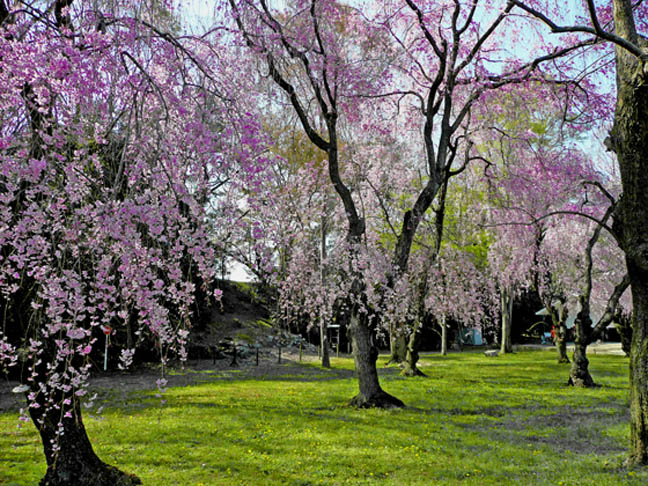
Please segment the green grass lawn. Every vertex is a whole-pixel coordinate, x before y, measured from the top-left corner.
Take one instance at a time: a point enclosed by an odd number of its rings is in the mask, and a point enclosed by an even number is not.
[[[313,365],[285,365],[279,374],[251,379],[232,379],[245,373],[206,374],[204,384],[169,389],[165,406],[150,393],[136,392],[124,401],[120,393],[107,393],[107,406],[100,419],[86,418],[87,429],[98,455],[105,461],[140,477],[146,485],[291,485],[502,485],[642,485],[648,483],[648,470],[626,470],[622,465],[629,440],[628,413],[627,358],[615,356],[591,356],[591,372],[601,388],[582,391],[565,386],[569,367],[557,364],[554,352],[538,351],[491,358],[475,353],[423,356],[421,366],[428,378],[402,378],[392,369],[381,369],[383,387],[407,403],[405,410],[354,410],[345,405],[357,390],[350,359],[332,359],[334,370],[320,370]],[[0,485],[35,485],[45,472],[44,460],[33,424],[17,429],[17,413],[0,414]]]

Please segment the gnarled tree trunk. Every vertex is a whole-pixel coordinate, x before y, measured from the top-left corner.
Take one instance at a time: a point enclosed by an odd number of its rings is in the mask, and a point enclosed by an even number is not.
[[[359,384],[359,393],[351,400],[350,405],[361,408],[377,407],[382,408],[389,408],[404,407],[404,403],[400,400],[385,392],[381,387],[379,383],[376,365],[378,354],[369,324],[365,316],[359,313],[357,309],[353,309],[350,320],[349,326],[352,342],[354,362]]]
[[[406,376],[425,376],[425,374],[416,366],[419,359],[418,348],[418,343],[420,335],[419,330],[422,324],[418,321],[414,326],[407,342],[407,347],[406,358],[403,364],[401,375]]]
[[[142,483],[139,479],[101,461],[95,453],[88,437],[83,423],[80,404],[72,389],[64,394],[62,392],[54,393],[53,402],[60,405],[59,409],[54,408],[43,396],[36,383],[31,390],[36,396],[37,407],[29,407],[30,415],[39,432],[42,442],[47,465],[46,473],[39,486],[130,486]]]
[[[614,123],[610,136],[611,146],[618,156],[623,192],[619,205],[619,217],[616,221],[622,247],[625,253],[633,300],[633,332],[630,359],[630,383],[631,439],[630,464],[648,464],[648,220],[648,147],[648,68],[645,60],[640,59],[624,47],[616,45],[617,95]],[[615,33],[645,53],[648,43],[637,33],[631,0],[614,0]]]
[[[589,372],[589,361],[586,355],[587,347],[590,343],[589,333],[592,323],[589,313],[589,306],[581,309],[575,320],[575,343],[572,366],[571,365],[568,384],[577,387],[594,387],[595,383]]]
[[[570,374],[568,384],[577,387],[585,388],[597,386],[594,381],[589,372],[589,361],[586,356],[587,344],[580,340],[578,338],[575,343],[572,365],[570,369]]]
[[[400,364],[405,362],[408,348],[408,340],[404,334],[399,330],[397,331],[392,324],[390,327],[390,357],[385,365],[396,364]]]
[[[567,328],[564,320],[561,320],[556,329],[556,344],[558,355],[558,363],[570,363],[567,353]]]

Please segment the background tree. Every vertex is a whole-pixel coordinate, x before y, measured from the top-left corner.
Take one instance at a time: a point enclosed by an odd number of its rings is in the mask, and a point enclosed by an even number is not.
[[[359,212],[350,187],[341,177],[340,162],[339,120],[349,116],[357,105],[355,94],[362,92],[378,80],[384,71],[382,64],[363,57],[362,42],[369,43],[375,38],[360,15],[332,1],[326,1],[289,5],[289,12],[272,11],[264,0],[258,2],[248,1],[237,3],[232,0],[229,4],[232,16],[247,45],[265,59],[270,76],[289,99],[306,135],[315,146],[326,153],[330,180],[344,208],[348,225],[346,238],[351,255],[349,260],[351,267],[347,267],[348,278],[353,282],[348,300],[351,311],[349,325],[360,392],[351,402],[358,406],[402,406],[402,402],[383,391],[379,384],[375,363],[378,355],[373,339],[363,295],[366,285],[356,266],[366,225]],[[350,33],[361,32],[364,36],[358,44]],[[294,76],[293,71],[300,71],[302,76]]]

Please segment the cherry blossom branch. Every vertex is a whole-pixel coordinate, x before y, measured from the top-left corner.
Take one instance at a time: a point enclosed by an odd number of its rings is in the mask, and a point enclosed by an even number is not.
[[[235,3],[235,0],[229,0],[230,6],[236,14],[235,19],[236,23],[248,46],[253,49],[260,49],[265,53],[270,75],[275,82],[289,97],[291,103],[299,119],[306,134],[314,145],[324,151],[328,151],[330,146],[330,141],[326,141],[312,126],[309,120],[305,110],[298,98],[294,86],[287,81],[281,74],[276,66],[274,57],[268,48],[254,42],[251,35],[245,27],[239,10]]]

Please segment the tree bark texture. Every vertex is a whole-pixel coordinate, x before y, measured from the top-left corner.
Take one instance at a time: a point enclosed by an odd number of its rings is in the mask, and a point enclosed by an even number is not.
[[[577,387],[592,387],[596,386],[594,381],[589,372],[589,361],[586,356],[587,348],[591,341],[589,334],[591,329],[592,323],[589,313],[590,310],[589,305],[584,302],[585,299],[581,299],[581,308],[575,320],[575,344],[572,364],[570,371],[568,384]]]
[[[406,358],[407,351],[408,345],[408,340],[406,336],[401,332],[396,333],[392,326],[390,333],[390,355],[388,360],[386,366],[390,364],[401,364],[405,362]]]
[[[419,330],[421,326],[420,320],[414,326],[407,342],[406,357],[403,363],[403,367],[401,373],[404,376],[425,376],[425,374],[416,366],[419,359],[418,347],[418,343],[420,336]]]
[[[630,355],[632,336],[632,319],[631,314],[626,314],[619,310],[618,309],[614,319],[615,328],[620,336],[621,340],[622,349],[627,357],[631,356]]]
[[[376,361],[378,357],[378,351],[374,343],[372,333],[365,316],[354,309],[351,315],[349,326],[352,342],[354,362],[359,384],[359,393],[351,400],[350,405],[360,408],[376,407],[381,408],[395,408],[404,407],[404,403],[400,400],[385,392],[381,387],[379,383],[376,365]]]
[[[69,405],[62,405],[60,410],[46,407],[44,400],[40,400],[38,408],[30,407],[30,415],[39,432],[43,446],[47,464],[46,474],[39,484],[41,486],[128,486],[142,484],[136,476],[125,473],[116,468],[101,461],[95,453],[88,437],[82,420],[80,404],[71,392],[67,397],[57,396],[58,399],[68,398],[73,402]],[[72,417],[64,417],[66,412],[70,412]],[[62,433],[56,434],[60,426]],[[58,450],[54,447],[56,443]]]
[[[625,254],[633,300],[633,332],[630,357],[630,376],[631,446],[629,464],[648,464],[648,223],[648,111],[648,64],[638,58],[623,47],[616,46],[617,96],[614,123],[610,136],[612,149],[617,153],[622,183],[623,195],[619,203],[619,214],[615,222],[621,235],[620,241]],[[615,33],[619,36],[646,51],[648,43],[638,35],[634,20],[631,0],[614,0]]]
[[[579,340],[576,340],[572,363],[568,384],[576,387],[585,388],[593,387],[597,386],[589,372],[589,361],[586,356],[587,344]]]
[[[501,303],[502,325],[502,334],[500,354],[512,353],[511,334],[512,317],[513,305],[513,299],[512,292],[507,287],[501,291]]]

